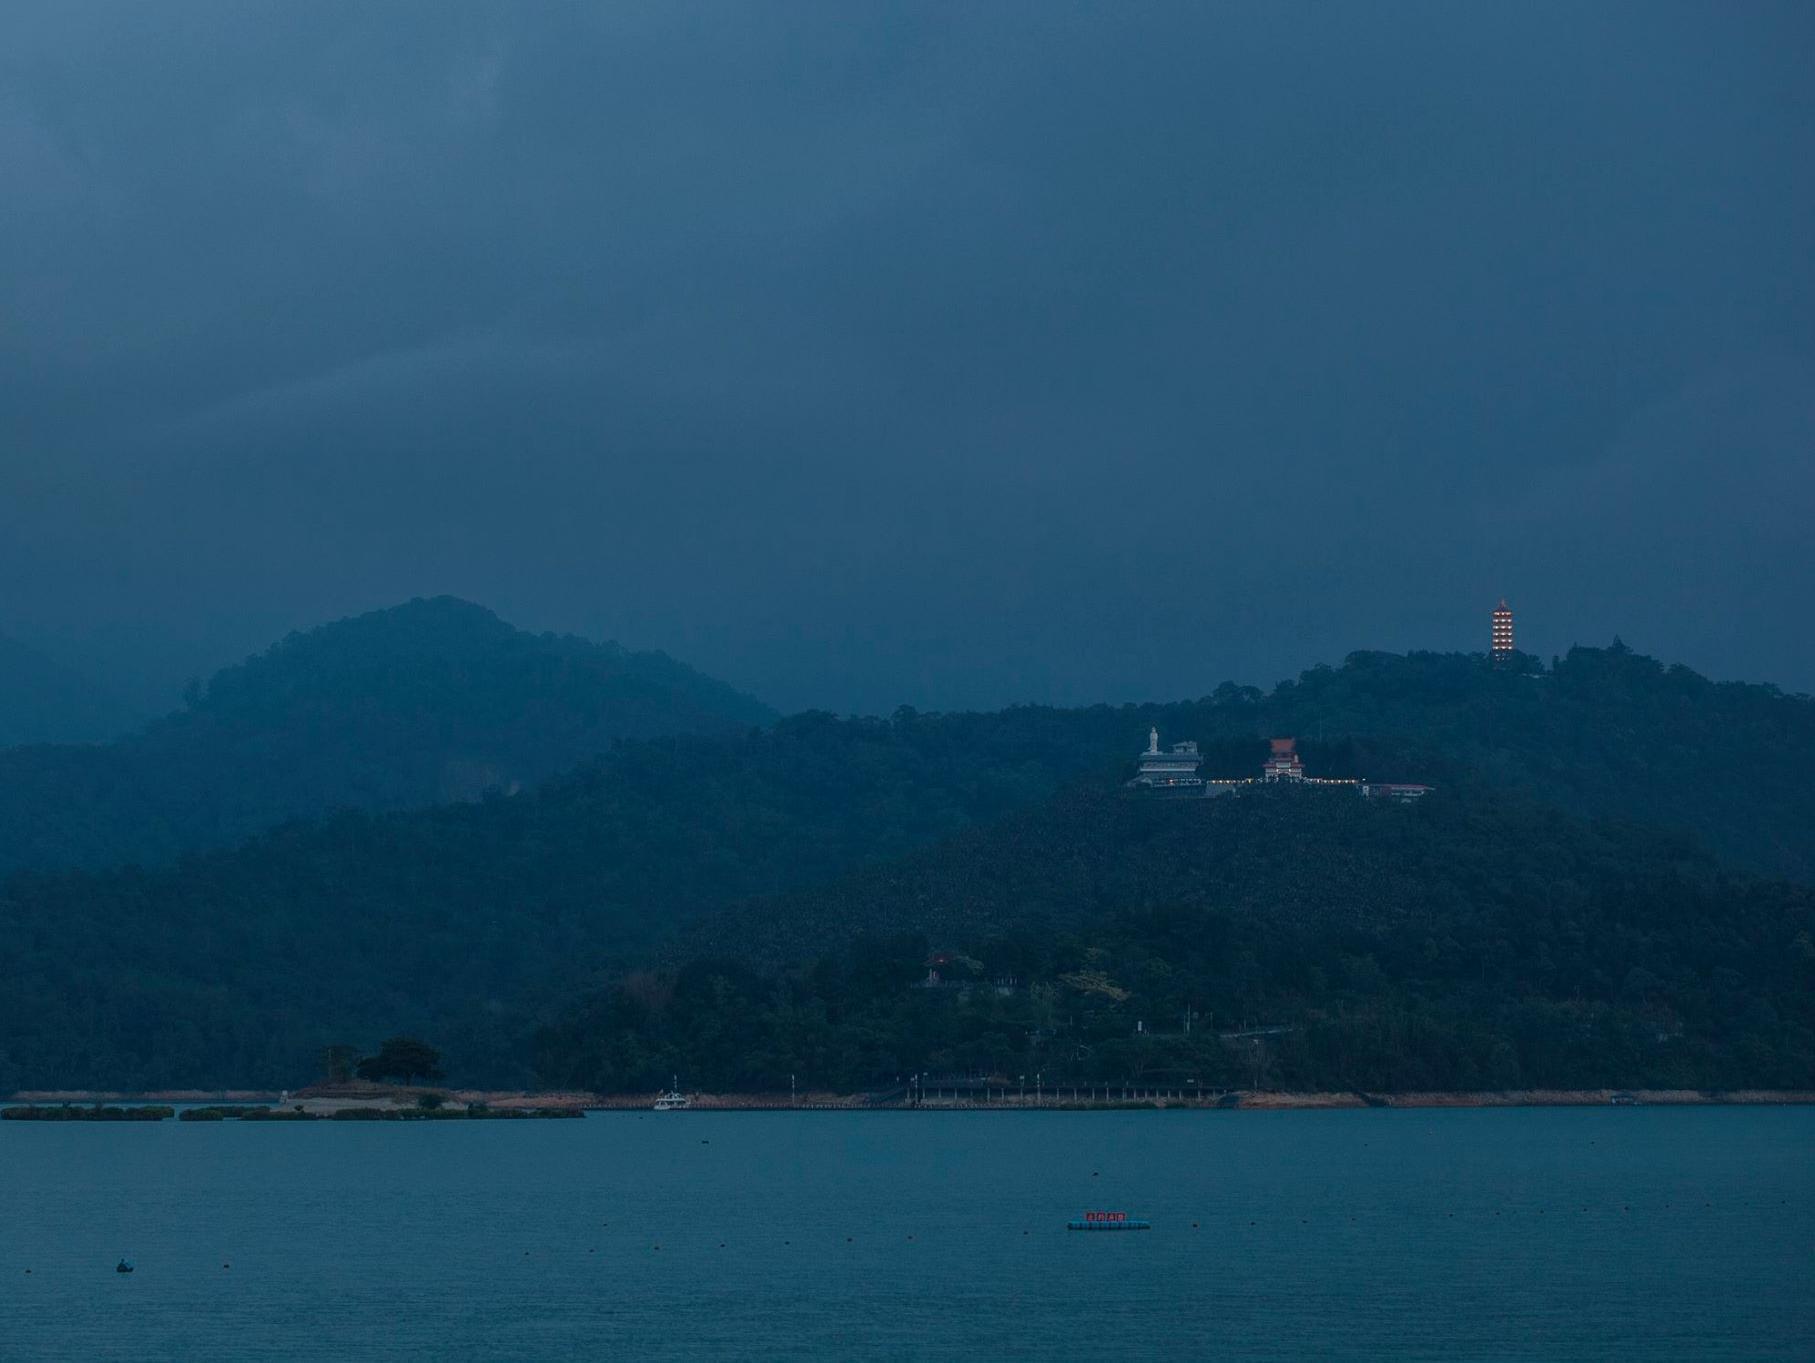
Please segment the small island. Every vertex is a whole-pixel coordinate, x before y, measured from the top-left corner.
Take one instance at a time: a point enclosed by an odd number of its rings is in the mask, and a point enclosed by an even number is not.
[[[326,1048],[322,1056],[326,1077],[319,1083],[263,1101],[248,1101],[242,1096],[216,1102],[193,1102],[200,1094],[148,1095],[140,1102],[121,1095],[63,1094],[23,1094],[25,1101],[0,1108],[0,1120],[48,1122],[158,1122],[174,1117],[181,1122],[288,1122],[341,1121],[392,1122],[563,1119],[583,1116],[582,1105],[570,1095],[491,1094],[417,1086],[415,1080],[442,1078],[440,1051],[418,1039],[400,1036],[387,1039],[374,1055],[361,1058],[354,1047],[337,1045]]]

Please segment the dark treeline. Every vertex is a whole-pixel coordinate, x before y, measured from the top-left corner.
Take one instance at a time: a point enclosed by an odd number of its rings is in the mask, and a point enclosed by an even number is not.
[[[1409,758],[1414,744],[1426,771],[1477,774],[1502,790],[1519,790],[1573,811],[1695,831],[1713,852],[1762,874],[1815,882],[1815,701],[1767,685],[1713,682],[1690,670],[1634,653],[1617,642],[1610,649],[1576,648],[1547,668],[1527,656],[1518,670],[1494,671],[1467,655],[1356,653],[1340,668],[1316,667],[1257,703],[1271,732],[1357,736],[1352,760],[1364,770],[1335,772],[1395,780],[1397,771],[1371,769],[1368,739],[1393,738]]]
[[[685,734],[717,735],[732,749],[747,730],[774,718],[761,704],[664,656],[515,630],[479,607],[443,597],[347,620],[292,638],[195,689],[186,709],[111,745],[0,748],[0,870],[168,863],[183,853],[228,845],[289,820],[349,807],[384,812],[528,787],[606,752],[615,742]],[[1226,683],[1199,701],[1164,706],[1012,709],[999,715],[917,717],[982,744],[970,762],[987,782],[1001,769],[1042,772],[1041,795],[1069,776],[1119,763],[1152,722],[1166,735],[1220,745],[1209,774],[1246,775],[1257,765],[1252,739],[1297,734],[1320,773],[1389,779],[1477,772],[1582,814],[1617,816],[1697,831],[1713,851],[1763,874],[1815,879],[1815,710],[1815,704],[1764,685],[1719,684],[1618,648],[1576,649],[1548,669],[1527,658],[1517,670],[1492,671],[1475,655],[1355,653],[1341,668],[1318,667],[1268,693]]]
[[[1394,1090],[1622,1086],[1675,1087],[1810,1086],[1815,1074],[1815,892],[1723,872],[1679,838],[1574,817],[1460,786],[1417,807],[1371,805],[1346,792],[1280,789],[1212,802],[1155,803],[1088,791],[821,891],[747,906],[705,925],[673,965],[629,975],[540,1032],[537,1067],[549,1082],[607,1090],[649,1088],[674,1071],[705,1088],[886,1087],[913,1073],[1043,1074],[1057,1080]],[[1218,1037],[1256,1027],[1293,1029],[1256,1040]]]
[[[1718,917],[1723,895],[1795,894],[1723,880],[1703,849],[1727,864],[1804,874],[1812,858],[1815,790],[1795,777],[1815,753],[1815,704],[1764,687],[1719,685],[1620,650],[1576,650],[1553,670],[1493,671],[1478,656],[1362,654],[1267,694],[1234,687],[1173,705],[921,716],[905,709],[887,720],[800,715],[764,729],[619,743],[574,773],[511,796],[397,814],[342,813],[276,829],[234,850],[191,855],[167,869],[19,873],[0,887],[0,1087],[293,1085],[312,1073],[320,1048],[346,1038],[412,1033],[444,1049],[456,1082],[526,1082],[578,1073],[578,1062],[523,1041],[540,1020],[559,1032],[574,1002],[607,980],[660,959],[723,955],[734,946],[771,983],[791,978],[835,935],[922,933],[931,945],[978,950],[998,918],[962,907],[1012,869],[1017,884],[1038,870],[1051,884],[1038,892],[1068,907],[1065,932],[1118,919],[1134,906],[1164,907],[1188,887],[1129,895],[1125,877],[1151,875],[1141,860],[1117,861],[1119,843],[1101,844],[1120,814],[1051,839],[1055,791],[1115,790],[1152,725],[1206,745],[1208,775],[1245,775],[1259,767],[1266,734],[1297,733],[1313,773],[1437,781],[1440,795],[1411,810],[1360,807],[1342,817],[1402,816],[1391,828],[1443,830],[1441,842],[1401,851],[1447,890],[1442,910],[1466,918],[1491,899],[1497,876],[1520,890],[1502,909],[1509,918],[1544,920],[1556,901],[1535,819],[1588,827],[1565,814],[1637,820],[1678,830],[1606,856],[1645,868],[1701,867],[1681,873],[1697,904]],[[1263,922],[1269,932],[1297,922],[1327,887],[1304,885],[1294,897],[1235,871],[1254,860],[1313,869],[1327,861],[1316,832],[1258,823],[1242,837],[1215,836],[1216,856],[1199,855],[1205,910]],[[1531,858],[1502,857],[1471,880],[1441,867],[1465,867],[1505,844],[1507,828],[1538,839]],[[748,922],[731,939],[715,914],[765,896],[788,911]],[[915,900],[895,894],[890,877],[924,876],[941,861],[959,869]],[[1280,1009],[1271,997],[1244,1006],[1206,992],[1201,1007],[1240,1015]],[[237,683],[218,681],[194,713],[234,707]],[[1258,817],[1263,804],[1214,811],[1210,829]],[[459,689],[458,668],[395,684]],[[60,811],[24,807],[18,796],[11,814],[60,826]],[[496,696],[490,724],[508,728],[516,709]],[[989,860],[1039,843],[1047,850],[1024,863]],[[402,712],[432,714],[437,703],[423,697]],[[662,943],[692,923],[684,948]],[[1394,881],[1393,897],[1413,893],[1414,882]]]
[[[96,746],[40,745],[0,750],[0,874],[13,869],[165,863],[184,852],[230,844],[287,820],[343,808],[390,810],[475,798],[488,788],[511,789],[566,770],[618,741],[681,733],[735,734],[774,718],[762,704],[662,654],[516,630],[482,607],[439,597],[357,617],[297,635],[191,689],[186,708],[118,741]]]
[[[441,1044],[458,1078],[525,1082],[517,1038],[531,1012],[599,971],[633,961],[676,926],[738,899],[826,882],[862,863],[894,856],[1047,797],[1072,746],[1043,739],[1044,714],[848,722],[811,714],[729,741],[692,737],[617,746],[603,761],[518,796],[388,816],[349,813],[285,827],[233,851],[189,857],[172,869],[16,874],[0,894],[0,1092],[13,1087],[152,1087],[248,1083],[288,1086],[311,1073],[319,1050],[344,1038],[410,1032]]]

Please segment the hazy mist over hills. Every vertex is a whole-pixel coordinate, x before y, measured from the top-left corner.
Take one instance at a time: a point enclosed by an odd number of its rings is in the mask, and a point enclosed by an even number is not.
[[[1148,1357],[1563,1360],[1815,1358],[1815,629],[1815,0],[5,0],[0,26],[0,1359],[419,1359]]]
[[[0,634],[0,748],[25,743],[62,742],[78,743],[95,742],[116,736],[145,719],[146,713],[76,670],[58,663],[36,650]]]
[[[179,854],[232,842],[284,821],[343,808],[386,810],[479,798],[486,790],[515,791],[604,752],[617,741],[687,733],[734,733],[774,718],[768,707],[662,654],[516,630],[480,606],[445,597],[411,602],[292,636],[190,690],[185,708],[107,745],[0,748],[0,873],[19,867],[163,862]]]
[[[1502,593],[1539,657],[1613,637],[1711,676],[1815,689],[1806,526],[1815,431],[1815,10],[1805,3],[1598,5],[806,5],[785,15],[721,6],[357,6],[196,6],[180,25],[136,0],[10,6],[0,43],[0,160],[14,189],[0,231],[0,629],[168,708],[182,686],[292,630],[438,591],[486,602],[520,625],[663,648],[781,708],[856,712],[1176,698],[1232,678],[1264,686],[1359,648],[1474,650]]]
[[[1170,1008],[1181,971],[1207,994],[1312,1016],[1334,999],[1416,1054],[1330,1032],[1362,1074],[1506,1073],[1498,1036],[1530,1073],[1570,1073],[1578,996],[1606,1010],[1587,1060],[1654,1075],[1798,1074],[1815,1050],[1797,993],[1815,852],[1808,506],[1815,503],[1815,13],[1805,4],[1466,7],[1397,0],[1338,10],[1280,5],[646,7],[210,6],[170,20],[132,0],[70,0],[0,20],[0,164],[15,192],[0,228],[0,631],[0,942],[14,990],[10,1073],[281,1075],[335,1031],[433,1025],[487,1075],[527,1073],[531,1023],[552,1025],[548,1064],[602,1083],[637,1078],[743,990],[780,1054],[804,1009],[850,1079],[920,1025],[863,1003],[897,998],[906,948],[765,961],[759,983],[658,954],[743,904],[856,931],[1022,932],[1045,900]],[[1144,826],[1111,795],[1151,722],[1242,774],[1263,737],[1293,733],[1322,771],[1435,782],[1437,804],[1399,811],[1225,810],[1155,837],[1187,871],[1153,879],[1110,834]],[[1049,1025],[1019,1014],[936,1040],[948,1056]],[[1181,913],[1254,967],[1203,958],[1147,910]],[[624,970],[669,971],[673,1012],[612,991]],[[1487,611],[1507,596],[1521,654],[1487,663]],[[1697,1058],[1668,1064],[1632,1038],[1682,1025]],[[1023,962],[1058,979],[1094,969],[1052,942]],[[1396,937],[1391,905],[1417,893],[1429,946]],[[1339,877],[1279,860],[1326,837]],[[1351,914],[1299,912],[1350,885]],[[1040,863],[1078,848],[1071,878]]]

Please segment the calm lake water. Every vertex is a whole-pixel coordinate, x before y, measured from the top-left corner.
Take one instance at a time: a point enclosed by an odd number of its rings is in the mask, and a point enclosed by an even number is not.
[[[569,1122],[391,1125],[0,1125],[0,1358],[10,1360],[495,1360],[759,1358],[1051,1358],[1069,1353],[1214,1359],[1815,1359],[1815,1109],[1604,1109],[1558,1110],[1134,1113],[618,1113]],[[1154,1221],[1152,1233],[1067,1234],[1065,1220],[1091,1208],[1120,1209]],[[131,1277],[112,1272],[121,1254],[137,1260]]]

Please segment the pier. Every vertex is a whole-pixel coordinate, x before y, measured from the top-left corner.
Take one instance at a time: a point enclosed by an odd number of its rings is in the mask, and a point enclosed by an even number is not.
[[[909,1083],[904,1105],[917,1108],[1078,1109],[1129,1107],[1212,1107],[1226,1105],[1235,1091],[1201,1086],[1192,1081],[1157,1084],[1145,1081],[1095,1082],[1047,1079],[1042,1075],[1006,1079],[1000,1076],[923,1076],[915,1076]]]

